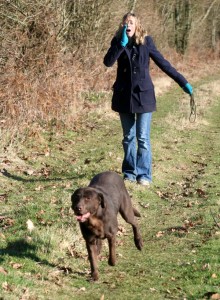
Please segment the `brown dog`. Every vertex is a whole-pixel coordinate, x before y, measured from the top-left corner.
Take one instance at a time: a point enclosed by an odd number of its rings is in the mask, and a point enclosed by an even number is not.
[[[141,250],[143,246],[142,240],[137,223],[134,216],[140,217],[139,213],[132,205],[130,197],[127,191],[122,178],[116,172],[104,172],[95,176],[91,181],[88,187],[76,189],[71,198],[72,204],[72,208],[80,225],[81,231],[86,243],[91,269],[91,275],[93,280],[98,280],[97,256],[101,250],[102,239],[108,238],[109,250],[108,264],[114,266],[116,261],[115,244],[116,238],[116,234],[118,230],[117,214],[119,212],[126,222],[132,225],[134,237],[134,242],[138,250]]]

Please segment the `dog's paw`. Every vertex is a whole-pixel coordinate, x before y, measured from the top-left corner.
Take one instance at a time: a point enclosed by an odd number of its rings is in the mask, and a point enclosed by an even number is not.
[[[95,272],[91,273],[91,281],[97,281],[99,279],[99,275],[97,271],[93,271]]]
[[[115,266],[116,262],[116,260],[111,258],[109,258],[108,263],[110,266]]]
[[[143,240],[140,238],[138,239],[133,240],[135,241],[135,246],[136,244],[137,249],[141,251],[143,247]]]

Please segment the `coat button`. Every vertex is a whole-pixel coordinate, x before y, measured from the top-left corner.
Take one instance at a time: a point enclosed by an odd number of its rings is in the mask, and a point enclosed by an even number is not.
[[[125,72],[128,70],[125,68],[124,71]]]

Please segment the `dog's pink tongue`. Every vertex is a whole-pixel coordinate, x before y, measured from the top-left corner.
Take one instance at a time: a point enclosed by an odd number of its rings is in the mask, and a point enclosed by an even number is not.
[[[77,221],[82,222],[86,221],[89,217],[90,216],[90,212],[88,212],[85,214],[80,216],[76,216]]]

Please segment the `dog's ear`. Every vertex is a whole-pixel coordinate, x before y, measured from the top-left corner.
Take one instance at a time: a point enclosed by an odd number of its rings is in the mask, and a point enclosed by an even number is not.
[[[78,199],[77,195],[79,194],[80,190],[81,189],[76,189],[78,190],[75,190],[73,194],[71,196],[71,201],[72,203]]]
[[[104,208],[106,207],[106,205],[104,197],[102,193],[98,193],[98,195],[100,202],[101,207]]]

